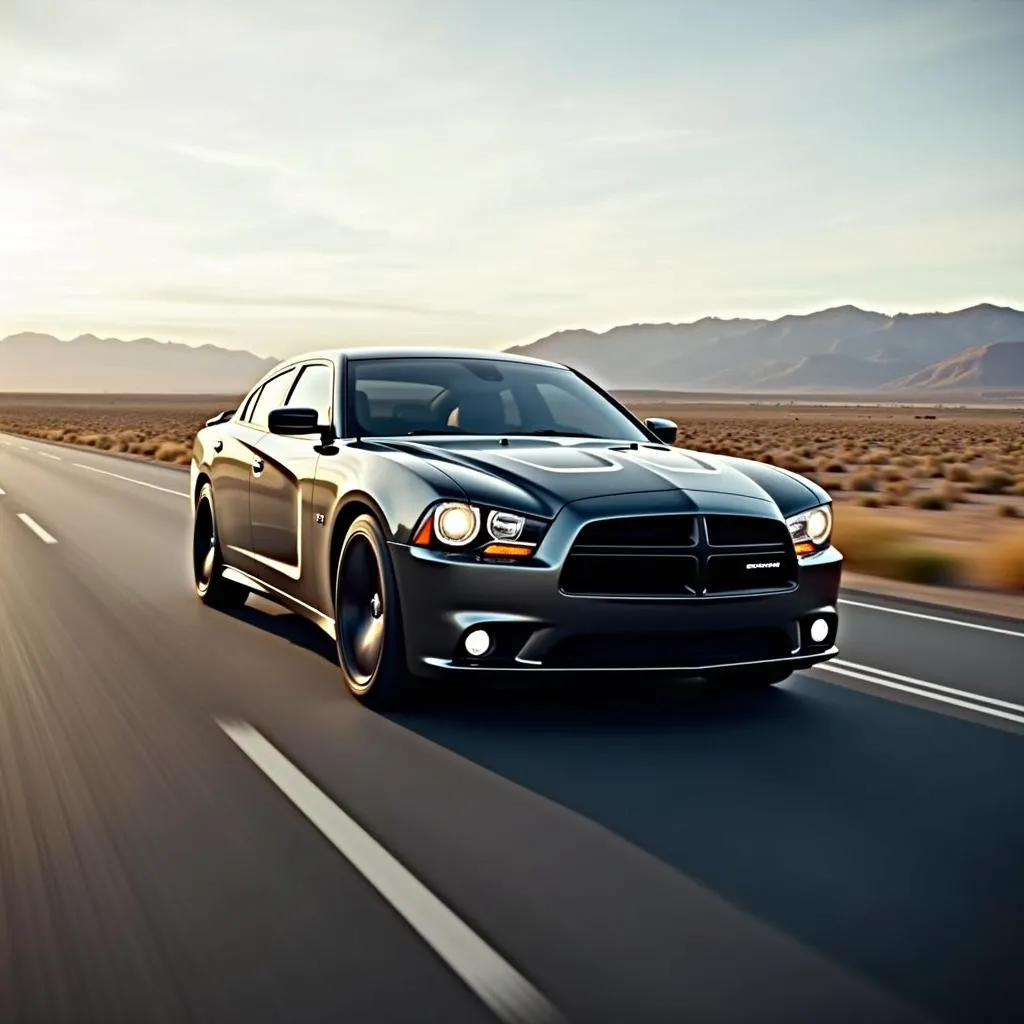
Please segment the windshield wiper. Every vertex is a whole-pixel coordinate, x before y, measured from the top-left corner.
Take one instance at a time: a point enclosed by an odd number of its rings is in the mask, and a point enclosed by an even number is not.
[[[467,433],[460,428],[450,427],[444,429],[434,428],[418,428],[408,431],[406,436],[427,435],[460,434]]]
[[[596,439],[598,435],[575,431],[563,431],[551,428],[544,428],[535,430],[514,432],[509,436],[550,436],[573,437],[587,438]]]

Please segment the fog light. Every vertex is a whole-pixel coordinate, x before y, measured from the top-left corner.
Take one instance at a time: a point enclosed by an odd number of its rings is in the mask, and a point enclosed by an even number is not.
[[[465,637],[464,646],[468,654],[473,657],[480,657],[487,653],[491,645],[491,639],[486,630],[478,629],[471,632]]]
[[[810,627],[810,636],[812,641],[816,643],[821,643],[825,641],[829,634],[829,625],[827,621],[819,618],[814,620]]]

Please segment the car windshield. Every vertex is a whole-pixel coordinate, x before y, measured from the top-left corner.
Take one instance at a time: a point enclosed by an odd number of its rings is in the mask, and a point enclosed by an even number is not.
[[[373,437],[438,434],[570,436],[636,441],[650,439],[606,397],[567,368],[482,358],[427,357],[352,360],[349,365],[347,404],[359,436]]]

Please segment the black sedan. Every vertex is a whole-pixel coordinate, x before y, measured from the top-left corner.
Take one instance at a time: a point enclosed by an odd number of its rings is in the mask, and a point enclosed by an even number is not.
[[[196,592],[206,604],[230,608],[256,592],[306,616],[336,638],[342,674],[352,694],[372,706],[396,706],[416,680],[457,673],[666,672],[740,686],[772,686],[795,671],[834,656],[842,556],[831,544],[832,510],[829,495],[813,482],[771,465],[674,447],[677,425],[665,419],[638,420],[605,391],[572,369],[545,361],[477,351],[368,349],[312,353],[280,364],[257,384],[237,409],[213,418],[197,433],[192,454],[193,564]]]

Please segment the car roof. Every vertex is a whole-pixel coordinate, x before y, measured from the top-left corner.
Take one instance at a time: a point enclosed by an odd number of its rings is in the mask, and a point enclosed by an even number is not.
[[[316,350],[297,355],[281,361],[280,366],[313,359],[328,359],[337,362],[343,359],[349,360],[403,358],[437,358],[482,359],[493,361],[515,362],[551,366],[563,365],[555,362],[507,352],[468,348],[413,346],[366,346]]]

